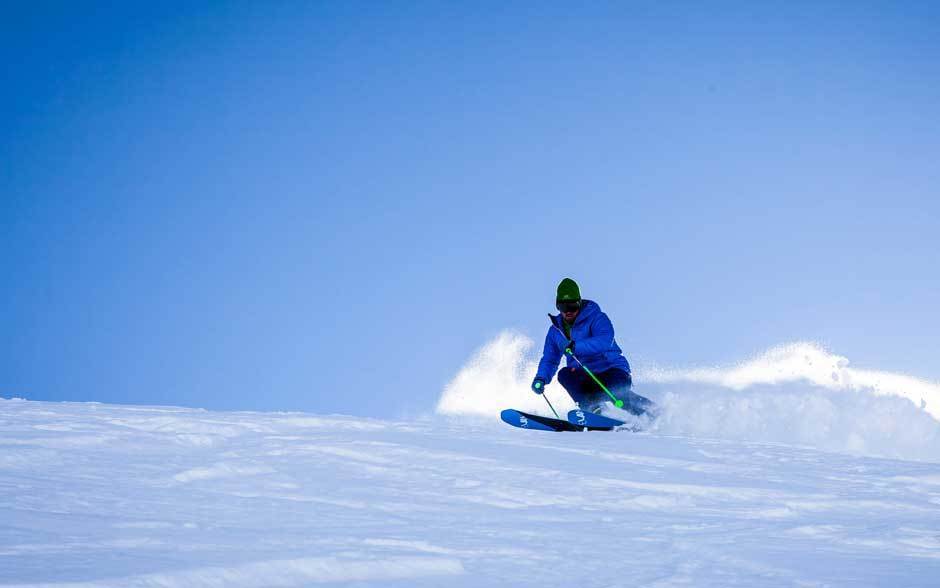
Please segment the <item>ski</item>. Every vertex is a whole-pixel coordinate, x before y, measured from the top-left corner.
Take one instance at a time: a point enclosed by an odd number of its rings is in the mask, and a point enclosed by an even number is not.
[[[586,427],[597,430],[611,430],[615,429],[636,432],[640,432],[646,429],[640,421],[628,422],[599,414],[578,410],[573,410],[568,412],[568,419],[570,423],[580,427]]]
[[[520,428],[549,431],[580,431],[582,428],[564,420],[527,413],[513,409],[506,409],[501,412],[501,419],[508,424]]]
[[[589,412],[575,409],[568,412],[568,421],[572,424],[581,427],[612,428],[624,425],[624,421]]]
[[[501,419],[508,424],[519,428],[558,432],[570,431],[597,430],[610,430],[610,427],[586,427],[582,425],[578,425],[568,421],[527,413],[513,409],[506,409],[501,412]]]

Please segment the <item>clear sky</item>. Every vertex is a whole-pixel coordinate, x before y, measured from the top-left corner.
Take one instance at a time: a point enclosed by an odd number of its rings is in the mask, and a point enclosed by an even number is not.
[[[174,404],[222,409],[302,410],[383,416],[427,409],[473,351],[506,327],[542,340],[558,280],[569,275],[610,314],[629,359],[684,366],[734,361],[781,342],[816,340],[861,366],[940,378],[940,3],[812,1],[803,3],[701,2],[520,3],[386,2],[28,4],[3,8],[0,29],[0,395],[35,399]]]

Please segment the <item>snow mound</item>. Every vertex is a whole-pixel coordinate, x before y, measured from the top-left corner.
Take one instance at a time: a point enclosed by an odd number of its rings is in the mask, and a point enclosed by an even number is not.
[[[881,396],[894,396],[905,398],[926,411],[936,419],[940,421],[940,383],[934,383],[906,375],[880,371],[864,370],[849,367],[848,358],[831,353],[814,342],[798,342],[772,348],[756,357],[731,368],[720,367],[684,370],[680,369],[652,368],[643,373],[646,380],[659,383],[689,382],[715,385],[736,390],[742,390],[763,384],[780,384],[805,383],[828,390],[861,392]]]

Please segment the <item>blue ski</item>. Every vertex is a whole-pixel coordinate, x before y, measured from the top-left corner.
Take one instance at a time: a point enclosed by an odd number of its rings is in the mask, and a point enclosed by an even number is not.
[[[578,425],[568,421],[527,413],[513,409],[506,409],[501,412],[501,419],[508,424],[516,427],[528,429],[559,432],[564,431],[582,431],[586,428],[590,430],[609,430],[611,427],[598,427]]]
[[[571,410],[568,414],[568,420],[570,423],[580,427],[602,428],[609,429],[623,425],[626,423],[620,420],[593,413],[580,410]]]
[[[501,412],[501,419],[508,424],[521,428],[548,431],[578,431],[582,428],[577,427],[566,421],[523,412],[513,409],[506,409]]]

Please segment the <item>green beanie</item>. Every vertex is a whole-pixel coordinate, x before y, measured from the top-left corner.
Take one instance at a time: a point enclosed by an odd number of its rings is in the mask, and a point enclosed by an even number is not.
[[[564,278],[558,286],[557,293],[556,302],[567,301],[574,301],[581,300],[580,290],[576,282],[570,278]]]

